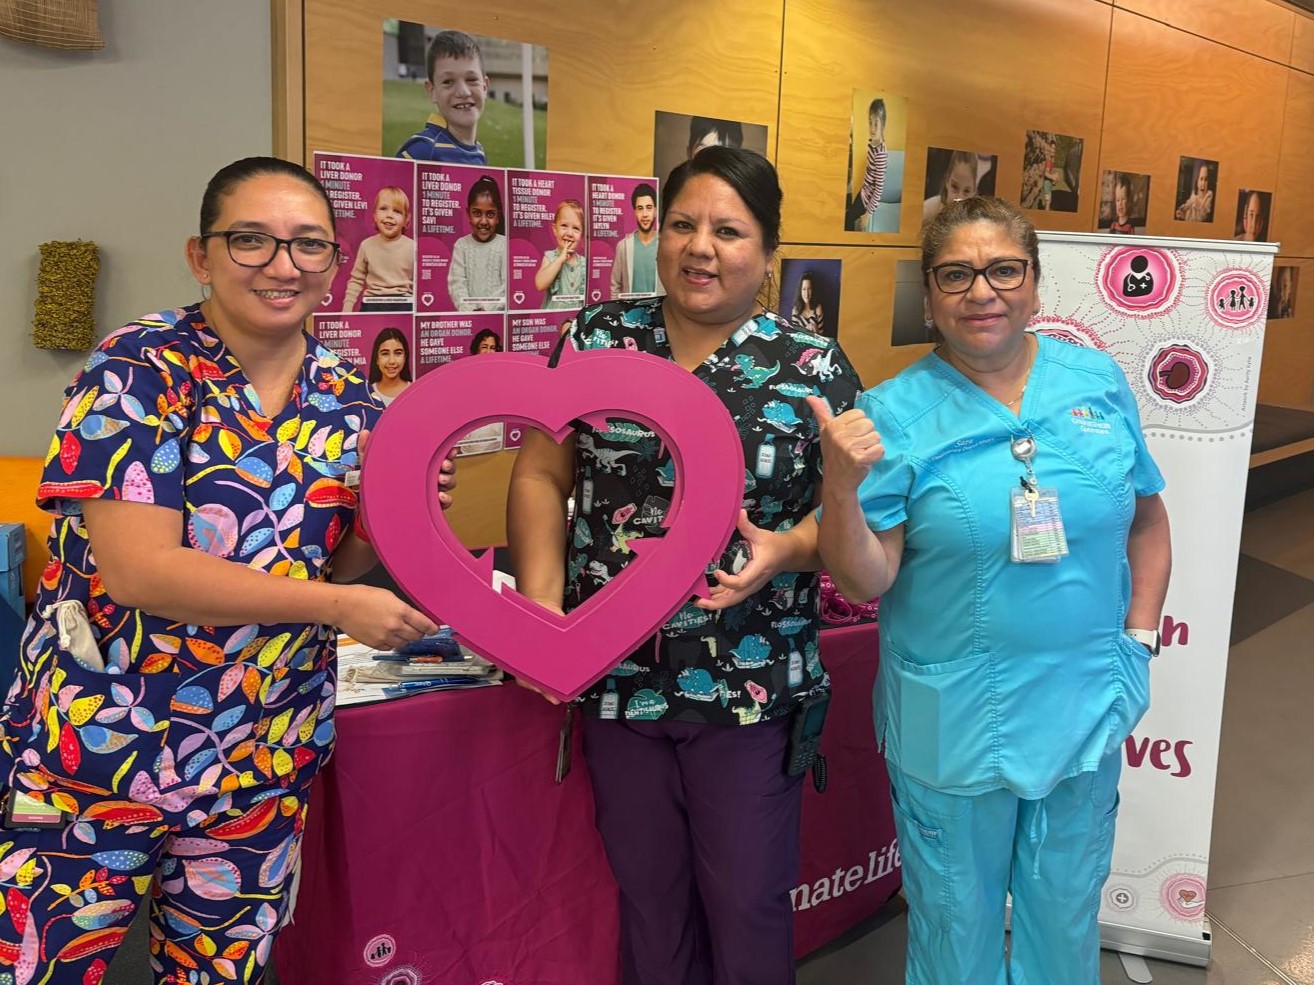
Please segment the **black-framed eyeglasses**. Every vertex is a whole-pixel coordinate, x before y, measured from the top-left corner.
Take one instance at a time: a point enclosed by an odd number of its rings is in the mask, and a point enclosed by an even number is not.
[[[1030,261],[1022,258],[999,258],[980,269],[963,262],[947,262],[928,268],[927,273],[931,275],[940,291],[947,294],[960,294],[970,291],[978,276],[984,276],[988,284],[997,291],[1010,291],[1021,287],[1025,280]]]
[[[213,237],[223,237],[226,241],[228,253],[233,262],[246,267],[261,268],[272,262],[280,248],[286,247],[292,263],[298,270],[308,273],[318,273],[327,271],[339,256],[340,244],[334,241],[313,237],[297,237],[285,239],[263,232],[243,229],[239,230],[212,231],[201,235],[202,240]]]

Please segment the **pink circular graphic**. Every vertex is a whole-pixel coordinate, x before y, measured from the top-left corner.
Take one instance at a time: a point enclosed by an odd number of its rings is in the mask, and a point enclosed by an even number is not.
[[[1181,298],[1182,279],[1179,261],[1173,253],[1162,249],[1130,246],[1109,248],[1100,258],[1096,273],[1096,284],[1101,297],[1107,305],[1118,313],[1140,317],[1157,316],[1173,308]]]
[[[387,964],[395,956],[397,948],[395,940],[390,934],[379,934],[369,940],[365,946],[363,953],[364,960],[371,967],[380,967]]]
[[[387,972],[379,981],[378,985],[421,985],[423,980],[418,970],[410,966],[404,966]]]
[[[1030,323],[1029,329],[1039,335],[1043,335],[1076,345],[1101,350],[1106,349],[1106,343],[1096,331],[1075,320],[1056,316],[1039,316]]]
[[[1158,399],[1171,405],[1180,406],[1194,401],[1207,389],[1212,377],[1212,366],[1207,356],[1184,342],[1172,341],[1159,348],[1150,359],[1146,378],[1151,391]]]
[[[1249,327],[1265,318],[1267,303],[1267,285],[1252,271],[1240,268],[1230,268],[1221,272],[1208,287],[1206,296],[1210,317],[1223,328],[1240,329]]]
[[[1160,900],[1165,909],[1177,919],[1185,921],[1201,921],[1205,913],[1206,885],[1203,878],[1193,873],[1179,873],[1168,878],[1160,887]]]

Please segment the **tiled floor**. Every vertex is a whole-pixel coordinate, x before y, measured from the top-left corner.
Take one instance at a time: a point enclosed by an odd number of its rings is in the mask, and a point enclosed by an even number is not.
[[[1159,985],[1314,985],[1314,734],[1309,724],[1314,715],[1314,493],[1312,489],[1246,515],[1225,698],[1210,867],[1208,913],[1213,931],[1212,960],[1207,970],[1159,961],[1146,962]],[[875,919],[800,966],[798,985],[896,985],[901,982],[907,918],[900,898]],[[1117,954],[1102,954],[1102,983],[1128,983]]]
[[[1155,982],[1164,985],[1314,985],[1314,728],[1314,510],[1314,489],[1250,513],[1245,520],[1225,703],[1210,871],[1209,915],[1214,933],[1211,965],[1207,970],[1157,961],[1147,961]],[[798,985],[898,985],[902,982],[907,913],[898,897],[881,914],[800,966]],[[151,980],[145,965],[144,927],[140,920],[104,980],[104,985],[144,985]],[[1102,980],[1105,985],[1128,982],[1117,955],[1102,954]]]

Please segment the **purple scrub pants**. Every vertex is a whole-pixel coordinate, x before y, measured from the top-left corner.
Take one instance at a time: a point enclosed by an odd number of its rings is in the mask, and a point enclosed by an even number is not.
[[[739,727],[676,722],[607,721],[585,718],[584,749],[596,799],[596,820],[620,892],[622,985],[790,985],[794,984],[793,921],[790,894],[798,875],[802,778],[783,773],[789,729],[788,719]]]

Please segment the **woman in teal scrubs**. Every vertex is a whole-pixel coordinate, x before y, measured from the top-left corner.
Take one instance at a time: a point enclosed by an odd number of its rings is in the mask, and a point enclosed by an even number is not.
[[[1038,306],[1039,251],[1034,227],[1017,209],[997,198],[974,198],[948,205],[924,230],[922,244],[926,313],[937,329],[939,346],[910,368],[860,397],[856,408],[834,419],[819,405],[826,476],[819,546],[836,584],[853,600],[881,595],[881,666],[875,692],[876,728],[889,765],[910,915],[907,981],[917,985],[1098,984],[1098,908],[1110,864],[1122,743],[1148,706],[1148,680],[1171,564],[1168,520],[1159,493],[1165,483],[1144,443],[1135,399],[1120,368],[1106,354],[1024,331]],[[1005,958],[1005,901],[1013,896],[1011,957]]]

